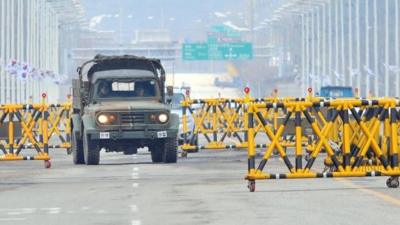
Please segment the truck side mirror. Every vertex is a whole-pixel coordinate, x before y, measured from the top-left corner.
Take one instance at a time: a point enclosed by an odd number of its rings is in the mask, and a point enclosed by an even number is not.
[[[167,86],[167,95],[170,97],[174,96],[173,95],[173,86]]]
[[[167,86],[167,90],[166,103],[171,104],[173,95],[173,86]]]
[[[80,90],[81,92],[82,99],[81,99],[84,105],[87,105],[89,102],[89,81],[83,81],[83,88]]]

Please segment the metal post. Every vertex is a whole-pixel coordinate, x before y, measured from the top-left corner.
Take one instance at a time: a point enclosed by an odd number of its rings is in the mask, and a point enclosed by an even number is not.
[[[10,18],[11,22],[11,37],[10,44],[11,42],[10,51],[10,57],[14,59],[16,58],[15,52],[15,26],[16,28],[15,21],[15,1],[13,0],[11,2]],[[11,90],[10,97],[10,101],[8,102],[12,103],[15,102],[15,76],[13,76],[11,77],[10,92]]]
[[[326,65],[327,67],[327,62],[326,57],[327,59],[326,48],[326,5],[324,2],[322,9],[322,50],[322,81],[321,85],[325,85],[323,83],[324,78],[327,76],[327,70]]]
[[[340,0],[340,23],[341,29],[340,27],[341,35],[340,41],[341,49],[341,62],[342,68],[341,72],[342,84],[344,86],[346,86],[346,80],[347,82],[346,75],[346,60],[345,49],[344,24],[344,6],[343,8],[344,3],[343,0]]]
[[[310,16],[308,15],[305,16],[306,20],[305,24],[306,36],[305,34],[306,42],[306,49],[305,53],[306,55],[305,59],[306,67],[306,83],[307,87],[310,87],[310,51],[310,31],[309,20]],[[303,91],[305,91],[304,89]]]
[[[315,85],[315,90],[319,90],[320,88],[321,83],[322,79],[321,68],[321,47],[320,31],[321,33],[320,27],[321,29],[320,22],[320,16],[319,7],[317,7],[316,11],[316,28],[317,38],[316,57],[316,61],[315,63],[318,83],[317,81]]]
[[[397,65],[395,88],[396,86],[396,97],[400,97],[400,71],[399,73],[400,68],[400,64],[399,59],[400,59],[399,54],[399,24],[400,26],[399,19],[400,21],[399,12],[399,1],[397,0],[393,1],[395,2],[395,65]]]
[[[329,70],[328,72],[330,81],[332,85],[334,78],[332,74],[333,66],[333,47],[332,28],[332,10],[331,3],[329,3],[328,23],[328,61],[329,67],[328,65]]]
[[[389,83],[389,67],[390,63],[389,56],[389,15],[389,0],[385,0],[385,61],[386,65],[385,70],[385,84],[384,88],[385,90],[385,96],[389,97],[390,86]]]
[[[380,88],[380,83],[381,79],[379,79],[380,74],[379,69],[379,60],[378,55],[379,57],[378,42],[378,13],[377,0],[374,0],[373,10],[374,12],[374,29],[373,27],[374,33],[374,75],[375,73],[374,80],[374,95],[376,96],[380,96],[384,94],[382,92],[381,94],[379,90]]]
[[[1,19],[0,26],[0,60],[2,60],[2,66],[6,64],[8,59],[6,57],[6,46],[5,42],[6,36],[6,13],[7,1],[2,0],[4,1],[0,1],[0,6],[1,4],[0,11],[0,21]],[[0,89],[1,87],[0,94],[0,104],[4,104],[5,102],[5,77],[6,75],[3,67],[1,67],[0,74]]]
[[[339,14],[338,11],[339,1],[335,1],[335,36],[335,57],[336,55],[335,62],[335,70],[336,74],[339,73],[339,29],[338,24],[339,26],[338,15]],[[335,75],[334,77],[335,85],[338,85],[338,80]]]
[[[301,30],[302,28],[301,37],[302,43],[301,52],[302,50],[301,56],[302,54],[301,60],[302,70],[301,87],[301,93],[305,93],[305,85],[306,71],[305,59],[306,55],[306,45],[305,26],[305,16],[303,13],[301,16]]]
[[[315,90],[315,76],[316,78],[315,71],[315,64],[316,66],[315,59],[315,37],[314,20],[314,10],[312,10],[311,17],[311,74],[313,75],[313,79],[311,85],[314,90]]]
[[[22,37],[23,39],[22,28],[22,23],[21,18],[22,20],[21,6],[22,2],[21,0],[17,0],[16,3],[17,13],[16,11],[17,29],[16,42],[17,40],[16,47],[16,57],[19,61],[23,61],[23,57],[21,53],[23,46],[20,46],[23,44]],[[15,85],[16,90],[15,93],[15,103],[19,103],[21,102],[20,95],[22,90],[21,85],[21,81],[17,75],[17,77]]]
[[[361,93],[361,76],[362,78],[361,69],[361,53],[360,34],[360,0],[356,0],[356,23],[355,21],[356,27],[356,49],[357,47],[356,54],[357,55],[356,57],[358,74],[357,81],[357,87],[359,91],[360,95]]]
[[[353,33],[352,25],[353,21],[352,12],[353,10],[352,3],[350,0],[348,3],[348,10],[349,16],[348,25],[349,29],[348,33],[349,35],[348,40],[349,46],[348,44],[349,60],[349,86],[353,86],[353,79],[352,75],[353,65],[353,37],[352,33]]]
[[[365,7],[365,50],[365,66],[366,66],[368,70],[370,65],[369,58],[369,18],[369,4],[368,0],[366,0],[365,3],[366,4]],[[369,80],[370,75],[368,74],[367,73],[365,77],[366,83],[366,96],[368,96],[370,91],[370,78]]]

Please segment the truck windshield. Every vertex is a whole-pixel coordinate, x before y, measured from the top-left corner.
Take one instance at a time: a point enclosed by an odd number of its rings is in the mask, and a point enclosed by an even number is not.
[[[154,98],[159,96],[157,82],[153,79],[127,80],[119,79],[117,80],[98,80],[95,85],[95,90],[94,94],[95,98],[100,99],[123,98]]]

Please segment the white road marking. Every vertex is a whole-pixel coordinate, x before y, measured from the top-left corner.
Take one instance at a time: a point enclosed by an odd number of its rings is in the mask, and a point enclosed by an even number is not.
[[[138,172],[139,170],[139,168],[138,167],[134,167],[133,170],[134,172]]]
[[[60,211],[61,209],[57,207],[53,207],[51,208],[40,208],[40,210],[45,211],[47,211],[48,214],[56,214],[60,213]]]
[[[99,214],[104,214],[107,212],[104,210],[98,210],[94,213]]]
[[[21,210],[25,211],[27,213],[32,213],[36,211],[38,209],[34,208],[22,208]]]
[[[12,212],[7,212],[7,215],[20,215],[24,212],[16,211],[10,211]]]
[[[132,186],[134,188],[136,188],[140,185],[137,183],[133,183]]]
[[[19,221],[26,220],[26,218],[0,218],[0,221]]]
[[[60,210],[60,208],[56,207],[52,207],[54,208],[40,208],[40,210],[45,211],[51,211]]]
[[[56,214],[60,213],[60,210],[51,210],[47,213],[52,214]]]
[[[138,211],[138,207],[135,205],[130,205],[130,208],[133,213],[136,213]]]
[[[132,220],[131,223],[131,225],[141,225],[141,221],[139,220]]]
[[[133,180],[134,179],[138,179],[139,178],[139,174],[137,173],[133,173],[131,175]]]
[[[89,209],[91,207],[85,206],[81,207],[81,211],[82,209],[84,211]]]

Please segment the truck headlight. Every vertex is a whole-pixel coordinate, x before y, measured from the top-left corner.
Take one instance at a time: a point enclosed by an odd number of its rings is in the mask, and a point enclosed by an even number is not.
[[[107,124],[109,121],[109,119],[107,115],[103,114],[99,114],[97,117],[98,122],[102,124]]]
[[[98,123],[103,125],[108,124],[112,124],[116,122],[117,120],[117,115],[113,113],[100,113],[97,115],[97,119]]]
[[[164,123],[166,123],[168,120],[168,114],[164,113],[160,113],[162,114],[159,114],[158,118],[159,122]]]

